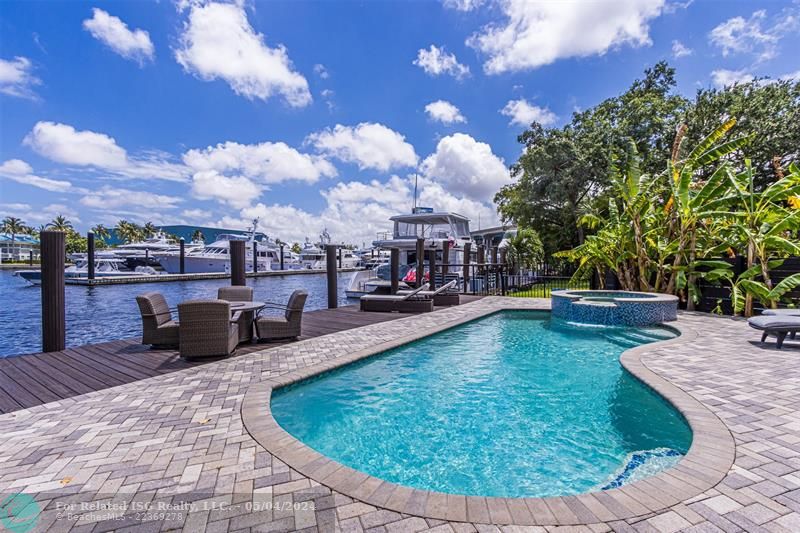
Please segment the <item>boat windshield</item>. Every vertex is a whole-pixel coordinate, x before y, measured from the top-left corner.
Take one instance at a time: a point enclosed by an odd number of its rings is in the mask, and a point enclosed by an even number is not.
[[[456,220],[431,223],[426,223],[422,222],[416,223],[397,221],[395,225],[394,238],[407,238],[446,239],[452,236],[456,238],[469,235],[468,226],[466,221]]]

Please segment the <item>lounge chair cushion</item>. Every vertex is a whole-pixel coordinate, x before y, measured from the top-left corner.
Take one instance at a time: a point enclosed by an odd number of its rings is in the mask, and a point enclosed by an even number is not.
[[[767,309],[762,312],[762,315],[771,316],[800,316],[800,309]]]
[[[793,329],[800,330],[800,316],[770,315],[763,315],[748,319],[748,324],[755,329],[762,330],[776,331],[779,330],[789,330]]]

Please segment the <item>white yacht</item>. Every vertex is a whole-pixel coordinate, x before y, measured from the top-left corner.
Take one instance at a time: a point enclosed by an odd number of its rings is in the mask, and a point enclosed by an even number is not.
[[[221,273],[229,271],[230,253],[230,241],[245,241],[245,270],[249,272],[253,271],[254,258],[253,253],[253,244],[256,240],[256,229],[258,220],[253,220],[253,226],[247,234],[220,234],[215,241],[198,250],[193,250],[185,253],[184,261],[185,273]],[[260,272],[280,269],[280,252],[278,247],[268,239],[258,240],[256,263]],[[170,250],[170,251],[154,254],[157,261],[165,271],[172,274],[180,272],[180,251]]]
[[[95,278],[116,277],[137,277],[145,275],[155,275],[156,273],[152,268],[146,267],[139,267],[134,271],[126,271],[121,269],[124,265],[125,261],[118,258],[101,257],[95,259]],[[77,260],[75,265],[70,266],[65,269],[64,274],[64,278],[88,278],[88,262],[85,258]],[[41,270],[24,270],[14,273],[34,285],[41,285]]]
[[[392,232],[379,234],[378,239],[373,242],[373,246],[385,253],[370,269],[354,274],[346,291],[347,296],[354,298],[378,290],[386,290],[390,284],[390,253],[388,249],[395,248],[399,249],[399,276],[401,281],[414,282],[414,270],[412,266],[417,264],[416,250],[417,238],[423,238],[426,251],[435,250],[437,263],[441,265],[444,244],[449,243],[448,261],[450,265],[448,275],[460,278],[463,272],[462,267],[464,260],[464,245],[472,243],[469,228],[469,219],[456,213],[437,213],[418,207],[412,214],[394,216],[390,218],[394,226]]]
[[[322,230],[319,244],[312,244],[307,237],[299,255],[300,261],[303,269],[322,270],[326,270],[327,266],[327,259],[326,246],[331,243],[331,238],[326,228]],[[356,255],[352,250],[345,248],[340,248],[341,252],[341,265],[339,265],[339,253],[337,250],[337,268],[349,269],[361,267],[361,258]]]
[[[441,262],[444,243],[449,242],[449,264],[459,265],[464,263],[463,251],[464,245],[472,243],[469,227],[469,218],[455,213],[441,213],[425,211],[421,208],[417,208],[413,214],[399,215],[390,218],[394,226],[391,234],[379,234],[378,239],[373,242],[373,246],[384,249],[398,248],[400,252],[400,265],[406,265],[417,264],[416,245],[418,237],[424,239],[425,250],[437,250],[437,262]]]
[[[157,266],[159,261],[155,258],[155,254],[176,250],[179,246],[177,242],[169,237],[163,232],[158,233],[140,242],[129,243],[120,245],[110,249],[114,256],[124,261],[126,266],[132,269],[138,266]]]

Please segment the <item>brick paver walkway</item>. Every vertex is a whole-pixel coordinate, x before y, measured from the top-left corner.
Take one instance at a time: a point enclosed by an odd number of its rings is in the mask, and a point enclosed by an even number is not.
[[[446,522],[405,515],[368,505],[337,493],[295,472],[265,451],[244,429],[240,412],[242,401],[251,383],[392,340],[406,332],[434,328],[473,312],[476,307],[522,305],[518,299],[489,298],[466,305],[339,333],[141,381],[0,416],[0,492],[4,496],[19,492],[34,495],[42,509],[35,531],[162,531],[182,528],[187,531],[373,531],[377,532],[526,531],[800,531],[800,345],[789,342],[782,352],[757,345],[758,336],[741,321],[704,315],[682,314],[679,322],[707,334],[694,342],[653,348],[642,360],[650,368],[699,400],[724,421],[736,440],[736,462],[722,483],[691,500],[679,503],[665,511],[622,522],[603,523],[591,519],[587,525],[564,528],[504,526]]]

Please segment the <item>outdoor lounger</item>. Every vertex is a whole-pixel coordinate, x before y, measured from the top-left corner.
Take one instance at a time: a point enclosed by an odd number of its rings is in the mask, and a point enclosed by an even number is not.
[[[412,291],[408,291],[406,294],[386,295],[375,295],[371,294],[365,295],[360,298],[360,307],[361,311],[387,312],[393,312],[420,313],[433,311],[434,303],[432,298],[419,298],[418,294],[428,289],[429,285],[427,283]]]
[[[415,293],[419,297],[432,298],[433,300],[434,306],[442,306],[459,305],[460,302],[458,293],[451,290],[458,284],[457,280],[453,280],[432,291],[422,291]],[[399,290],[396,294],[401,295],[408,294],[411,290]]]
[[[777,338],[777,348],[780,349],[787,335],[791,334],[791,338],[794,338],[795,334],[800,331],[800,316],[795,316],[788,314],[773,314],[769,315],[766,314],[748,319],[748,325],[753,328],[758,330],[763,331],[761,342],[764,342],[769,334],[774,334]]]

